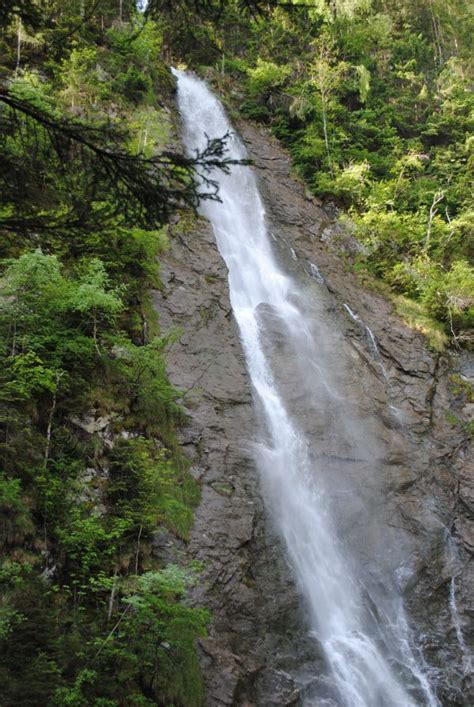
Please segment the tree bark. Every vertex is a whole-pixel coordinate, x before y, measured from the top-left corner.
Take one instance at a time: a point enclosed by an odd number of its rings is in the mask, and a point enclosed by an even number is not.
[[[19,70],[21,61],[21,39],[22,23],[20,18],[18,19],[17,32],[17,44],[16,63],[15,72],[16,74]]]
[[[57,394],[60,380],[63,374],[62,372],[56,372],[56,378],[55,383],[56,383],[54,392],[53,397],[52,405],[49,412],[47,429],[46,438],[46,443],[44,457],[44,468],[46,469],[48,464],[50,452],[51,445],[52,429],[53,420],[56,409],[57,401]]]
[[[117,570],[117,566],[114,571],[114,576],[110,595],[108,609],[108,615],[107,619],[109,623],[112,616],[113,610],[113,606],[116,592],[117,584],[118,568]]]

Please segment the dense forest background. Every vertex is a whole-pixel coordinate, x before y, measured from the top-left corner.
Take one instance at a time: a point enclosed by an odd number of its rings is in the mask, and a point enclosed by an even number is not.
[[[186,394],[172,387],[166,375],[166,352],[173,341],[161,337],[148,290],[160,286],[158,257],[167,247],[176,210],[186,214],[204,198],[217,197],[211,178],[199,194],[193,180],[196,169],[226,168],[225,141],[214,141],[192,161],[181,156],[175,135],[174,82],[167,66],[181,62],[207,78],[225,99],[231,112],[267,124],[291,152],[295,168],[313,194],[338,207],[342,224],[359,245],[353,254],[340,254],[368,285],[384,290],[407,321],[425,332],[433,348],[466,347],[473,342],[474,284],[472,261],[474,213],[472,199],[474,154],[471,38],[474,28],[472,5],[468,0],[324,0],[281,2],[199,0],[151,1],[141,10],[130,0],[5,0],[0,9],[0,356],[0,441],[2,461],[0,476],[0,681],[2,705],[200,705],[204,700],[195,642],[205,632],[209,614],[186,604],[186,589],[199,579],[199,567],[168,565],[152,548],[153,534],[160,528],[186,542],[199,492],[177,442],[177,429],[186,421],[181,405]]]

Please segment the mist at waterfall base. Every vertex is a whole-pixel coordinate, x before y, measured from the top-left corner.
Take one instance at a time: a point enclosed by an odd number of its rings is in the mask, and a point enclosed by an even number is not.
[[[345,398],[343,361],[338,357],[339,335],[325,321],[323,305],[297,289],[290,277],[286,275],[273,253],[255,175],[249,166],[234,166],[229,175],[216,172],[221,202],[204,201],[200,211],[211,222],[220,252],[228,268],[230,295],[263,428],[256,455],[266,504],[283,541],[308,612],[310,629],[324,656],[335,703],[349,707],[409,707],[413,705],[439,705],[420,652],[416,649],[396,586],[396,570],[402,565],[397,533],[383,527],[376,509],[383,501],[377,481],[377,442],[368,423],[358,418],[353,404]],[[189,154],[206,145],[206,134],[212,139],[232,132],[228,141],[229,157],[239,160],[248,156],[243,145],[234,132],[221,104],[202,81],[184,72],[174,71],[178,81],[178,101],[183,123],[184,142]],[[312,690],[309,675],[306,705],[322,704]],[[369,559],[363,564],[353,549],[362,546]],[[364,536],[360,531],[360,517],[364,518]],[[297,411],[305,408],[305,423]],[[359,517],[357,531],[352,522]]]

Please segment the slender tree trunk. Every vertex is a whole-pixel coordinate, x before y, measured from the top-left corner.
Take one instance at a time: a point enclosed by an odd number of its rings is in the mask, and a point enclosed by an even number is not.
[[[327,121],[326,106],[325,99],[321,91],[322,109],[323,129],[325,144],[327,153],[329,169],[333,174],[333,167],[329,143],[327,125]]]
[[[458,337],[455,332],[454,329],[452,315],[451,307],[448,305],[447,309],[448,311],[448,315],[450,324],[450,328],[454,345],[459,349],[460,347],[458,341]]]
[[[137,545],[135,561],[135,574],[138,574],[139,557],[140,547],[140,543],[143,527],[141,523],[140,525],[139,532],[137,541]]]
[[[108,607],[108,622],[110,622],[112,616],[113,610],[114,601],[116,592],[117,584],[118,568],[116,567],[114,571],[114,576],[110,595]]]
[[[130,605],[127,605],[125,609],[105,639],[100,646],[94,657],[94,660],[99,656],[102,651],[104,647],[111,638],[120,624],[127,613],[130,609]]]
[[[45,452],[44,457],[44,467],[46,468],[48,463],[51,443],[52,428],[52,424],[55,411],[56,407],[57,395],[55,390],[53,397],[53,401],[52,406],[50,410],[48,421],[46,440]]]
[[[93,319],[93,338],[96,350],[99,356],[101,356],[101,353],[98,345],[97,336],[97,316],[95,311],[94,310]]]
[[[46,443],[44,457],[44,468],[46,469],[48,464],[50,452],[51,444],[52,430],[52,426],[57,403],[57,394],[59,387],[59,383],[63,373],[58,372],[56,375],[55,388],[53,396],[52,406],[51,406],[48,418],[47,432],[46,435]]]
[[[141,310],[142,326],[142,342],[145,346],[148,342],[149,344],[148,335],[148,325],[145,314]]]
[[[17,43],[16,62],[15,73],[18,73],[20,67],[21,59],[21,47],[22,43],[21,41],[22,23],[20,18],[18,19],[17,30]]]
[[[14,356],[16,352],[16,338],[17,330],[16,319],[13,325],[12,342],[11,353],[9,355]]]
[[[443,54],[442,39],[441,30],[438,19],[435,13],[431,2],[429,2],[429,10],[433,31],[434,38],[440,66],[443,64]]]
[[[456,227],[452,227],[452,221],[449,214],[448,209],[447,207],[445,211],[445,212],[448,223],[451,228],[451,229],[446,240],[446,243],[450,243],[449,242],[453,236],[456,231]]]
[[[434,218],[438,212],[437,205],[444,197],[444,193],[440,191],[434,194],[432,203],[430,207],[425,244],[425,251],[427,251],[430,245],[431,234],[432,230],[432,226]]]
[[[223,32],[222,34],[222,50],[221,69],[221,75],[224,76],[225,72],[225,36]]]

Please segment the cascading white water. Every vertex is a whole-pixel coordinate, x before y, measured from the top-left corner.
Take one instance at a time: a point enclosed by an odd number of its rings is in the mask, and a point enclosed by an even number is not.
[[[363,327],[365,331],[371,352],[380,368],[382,374],[388,386],[391,384],[381,356],[376,339],[372,331],[350,307],[345,302],[343,306],[352,320]]]
[[[451,577],[449,597],[449,606],[453,625],[458,645],[462,655],[462,663],[463,673],[465,676],[473,674],[473,659],[470,648],[467,644],[464,636],[463,629],[462,620],[458,610],[456,595],[457,591],[456,582],[456,575],[459,562],[459,556],[453,539],[450,534],[447,538],[446,551],[446,556],[447,570],[451,573]]]
[[[231,304],[239,327],[250,376],[265,423],[266,437],[260,446],[258,460],[270,506],[310,613],[312,632],[322,648],[339,695],[340,703],[349,707],[408,707],[418,704],[434,706],[438,703],[414,653],[399,597],[393,597],[383,605],[368,608],[362,585],[351,573],[351,564],[333,526],[331,504],[310,457],[305,439],[288,409],[279,389],[279,382],[262,342],[260,315],[262,305],[270,308],[284,327],[285,335],[301,358],[300,362],[308,377],[318,372],[317,344],[295,301],[293,283],[280,269],[272,252],[264,211],[253,172],[248,166],[235,166],[230,175],[216,174],[221,202],[204,201],[201,210],[212,224],[220,252],[228,267]],[[181,71],[175,71],[178,81],[178,99],[184,127],[184,141],[189,153],[206,145],[206,137],[220,137],[232,129],[220,103],[203,82]],[[239,160],[247,156],[242,142],[232,133],[228,143],[229,157]],[[327,395],[338,397],[326,378]]]
[[[457,639],[463,658],[463,671],[465,675],[472,673],[473,666],[472,665],[472,657],[469,648],[466,643],[463,632],[460,616],[458,610],[456,598],[456,583],[454,575],[451,579],[450,588],[450,601],[449,601],[453,625],[454,627]]]

